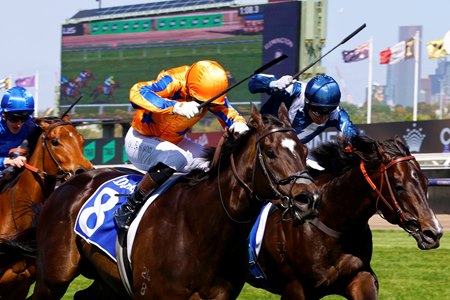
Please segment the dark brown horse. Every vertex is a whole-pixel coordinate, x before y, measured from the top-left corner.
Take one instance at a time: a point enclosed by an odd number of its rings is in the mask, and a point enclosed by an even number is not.
[[[246,242],[251,226],[265,200],[275,201],[285,212],[285,217],[293,216],[305,220],[308,214],[315,214],[318,197],[316,189],[305,169],[307,149],[300,142],[290,125],[285,106],[281,110],[280,119],[262,117],[254,106],[249,124],[250,131],[238,137],[229,134],[224,140],[223,146],[219,148],[209,171],[195,170],[183,177],[165,193],[155,200],[144,214],[137,230],[131,254],[133,299],[236,299],[245,282],[247,259]],[[73,279],[80,274],[93,279],[94,283],[86,290],[77,292],[75,299],[124,299],[128,297],[115,262],[92,244],[86,242],[73,232],[74,222],[81,207],[102,183],[125,173],[117,169],[105,168],[80,174],[58,188],[46,202],[41,216],[44,221],[38,229],[38,273],[33,299],[60,299]],[[103,206],[108,207],[112,197]],[[212,159],[212,152],[207,156]]]
[[[297,227],[281,220],[281,213],[276,210],[269,215],[261,248],[257,261],[263,272],[260,281],[253,277],[248,280],[254,286],[264,288],[282,296],[282,300],[319,299],[327,295],[336,294],[341,295],[347,299],[362,300],[378,299],[378,280],[370,265],[372,253],[372,237],[368,222],[370,217],[377,213],[384,217],[388,222],[398,225],[416,239],[419,248],[425,250],[439,247],[439,241],[444,231],[427,203],[427,192],[428,182],[418,163],[401,140],[397,137],[380,143],[367,137],[355,137],[352,141],[352,147],[346,145],[345,141],[324,144],[311,152],[325,170],[313,175],[322,193],[322,200],[317,219]]]
[[[109,87],[109,91],[107,92],[105,92],[105,88],[104,84],[101,84],[96,87],[90,94],[93,99],[93,100],[97,100],[100,96],[103,96],[103,101],[106,101],[111,99],[114,100],[115,92],[116,89],[120,88],[120,83],[117,81]]]
[[[0,299],[25,299],[29,288],[35,278],[35,252],[33,258],[33,249],[32,245],[36,238],[30,230],[36,227],[37,215],[43,202],[54,189],[58,181],[64,181],[72,175],[93,168],[91,163],[83,156],[83,138],[71,124],[68,115],[62,119],[36,119],[36,123],[40,126],[40,132],[33,152],[25,168],[14,182],[9,185],[0,195]]]

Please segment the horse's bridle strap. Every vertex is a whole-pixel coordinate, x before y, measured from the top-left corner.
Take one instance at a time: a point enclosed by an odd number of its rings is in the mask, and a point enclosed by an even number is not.
[[[366,180],[371,187],[378,195],[381,200],[385,203],[387,207],[398,215],[399,215],[401,222],[403,223],[407,221],[402,210],[399,205],[392,190],[387,173],[387,169],[393,165],[399,162],[411,160],[416,158],[413,155],[402,157],[393,160],[386,165],[381,167],[380,171],[382,176],[384,175],[388,189],[392,201],[393,207],[382,194],[381,191],[382,187],[380,185],[380,189],[378,189],[371,179],[366,170],[363,161],[360,162],[360,169]]]

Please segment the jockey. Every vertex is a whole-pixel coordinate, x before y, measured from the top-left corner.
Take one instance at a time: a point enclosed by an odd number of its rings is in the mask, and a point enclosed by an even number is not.
[[[130,101],[136,110],[131,126],[125,138],[125,149],[129,159],[138,169],[147,171],[144,177],[124,204],[115,212],[115,220],[120,230],[127,230],[133,219],[151,193],[155,189],[168,179],[175,172],[187,172],[195,168],[208,169],[207,162],[202,157],[204,148],[184,135],[209,111],[215,114],[222,127],[227,128],[232,132],[238,134],[245,132],[249,129],[244,118],[229,103],[226,95],[220,96],[205,107],[201,109],[200,104],[212,98],[228,88],[227,74],[221,65],[214,61],[204,60],[197,62],[190,66],[182,66],[160,72],[155,80],[137,83],[130,88]]]
[[[110,94],[111,85],[113,85],[115,83],[114,78],[114,76],[110,76],[104,80],[104,91],[103,91],[106,95]]]
[[[28,140],[35,135],[38,125],[33,121],[32,116],[34,109],[34,100],[32,94],[24,88],[16,86],[8,89],[2,97],[1,106],[0,139],[0,177],[5,180],[5,176],[15,170],[15,168],[22,168],[27,161],[26,152],[26,148],[24,153],[16,152],[12,152],[9,150],[20,147],[23,148],[28,144]]]
[[[337,82],[331,77],[327,75],[319,75],[314,77],[306,84],[296,80],[292,82],[293,77],[287,74],[279,79],[272,75],[256,74],[250,80],[248,86],[251,93],[265,92],[273,96],[261,107],[261,113],[264,113],[277,115],[280,104],[284,102],[289,111],[289,117],[293,127],[296,131],[299,138],[303,144],[307,143],[326,129],[332,126],[342,132],[344,136],[352,137],[358,134],[358,130],[352,123],[348,114],[340,104],[341,93]]]

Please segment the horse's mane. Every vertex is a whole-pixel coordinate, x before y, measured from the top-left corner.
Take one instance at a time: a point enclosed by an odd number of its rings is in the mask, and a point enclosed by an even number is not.
[[[325,170],[320,174],[341,174],[358,165],[362,159],[366,164],[375,168],[381,163],[381,157],[379,156],[378,147],[382,147],[383,151],[393,157],[405,156],[410,155],[409,148],[397,137],[383,141],[378,141],[362,134],[351,138],[339,138],[333,141],[323,143],[310,151],[311,155]]]
[[[17,233],[13,236],[10,236],[8,239],[0,238],[0,258],[4,262],[13,262],[24,257],[30,257],[35,258],[37,253],[36,240],[36,227],[33,227]]]
[[[201,181],[208,179],[212,179],[216,177],[218,173],[218,168],[222,169],[230,166],[230,160],[231,154],[240,152],[247,144],[249,138],[255,134],[256,129],[250,124],[248,123],[250,130],[242,134],[236,135],[229,132],[225,132],[224,141],[220,149],[221,153],[218,163],[214,165],[213,162],[214,157],[217,147],[209,147],[205,149],[203,157],[210,163],[210,169],[206,171],[202,169],[195,169],[185,176],[190,182],[194,185]],[[286,125],[273,115],[263,115],[262,119],[265,126],[269,126],[286,127]]]

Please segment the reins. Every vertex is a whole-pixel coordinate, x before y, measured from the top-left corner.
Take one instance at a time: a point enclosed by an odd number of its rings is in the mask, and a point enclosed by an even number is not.
[[[57,174],[46,174],[48,173],[28,163],[24,163],[24,167],[31,172],[37,174],[43,181],[47,177],[53,176],[59,179],[66,177],[71,174],[62,169],[59,163],[56,159],[54,155],[50,150],[50,148],[47,143],[47,137],[53,129],[59,126],[68,125],[72,124],[69,122],[62,121],[53,124],[49,127],[48,131],[42,133],[42,147],[43,153],[46,149],[51,159],[56,166],[57,170]],[[13,148],[8,152],[17,152],[22,155],[26,155],[26,150],[21,148]],[[42,165],[45,165],[45,154],[42,157],[43,160]]]
[[[382,176],[380,179],[380,187],[379,189],[371,179],[366,170],[363,161],[360,162],[360,169],[365,179],[372,189],[377,193],[378,197],[376,201],[377,212],[383,217],[378,208],[378,200],[381,199],[384,203],[394,214],[398,216],[402,224],[407,224],[408,220],[405,216],[403,211],[400,206],[395,196],[391,185],[388,177],[387,170],[392,166],[400,162],[407,161],[415,159],[414,155],[407,156],[398,158],[391,161],[386,165],[382,165],[380,168],[380,172]],[[393,205],[385,198],[381,192],[383,188],[383,181],[386,181],[387,188]],[[405,230],[409,230],[406,227]]]
[[[274,194],[276,199],[277,198],[283,201],[281,205],[284,209],[283,216],[290,210],[294,208],[293,198],[292,195],[284,195],[279,190],[280,185],[291,184],[290,193],[295,182],[299,179],[305,179],[313,183],[313,180],[306,170],[294,174],[278,180],[269,169],[268,169],[261,151],[260,142],[266,137],[274,133],[281,132],[295,132],[295,129],[288,127],[280,127],[278,128],[273,128],[257,138],[255,142],[257,153],[253,165],[251,186],[255,187],[255,179],[257,163],[260,165],[264,175],[268,180],[269,187]],[[217,164],[218,176],[218,185],[219,193],[223,208],[228,216],[233,222],[240,223],[248,223],[253,220],[241,221],[235,220],[228,212],[223,202],[220,184],[220,172],[221,150],[224,140],[228,137],[228,133],[226,131],[221,138],[216,149],[212,163],[213,166]],[[230,156],[230,163],[233,174],[239,185],[243,188],[249,199],[254,199],[260,202],[264,202],[253,190],[241,177],[238,173],[235,162],[234,155],[233,152]]]

